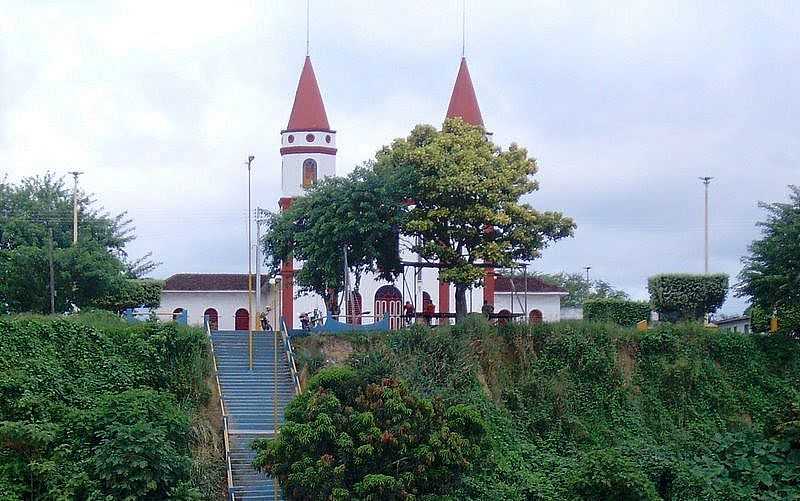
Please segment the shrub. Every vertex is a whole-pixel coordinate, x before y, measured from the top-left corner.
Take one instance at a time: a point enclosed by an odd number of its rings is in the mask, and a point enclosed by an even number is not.
[[[573,477],[569,488],[574,498],[585,499],[615,501],[627,501],[656,500],[660,499],[656,492],[653,484],[635,465],[612,449],[603,449],[590,452],[583,456]]]
[[[163,281],[151,279],[126,279],[120,282],[120,286],[115,290],[108,294],[97,299],[98,306],[116,312],[120,312],[128,308],[135,308],[140,307],[155,308],[159,305],[164,282]]]
[[[146,323],[130,325],[111,315],[95,312],[72,319],[56,319],[33,316],[0,320],[0,496],[9,491],[18,499],[193,499],[200,495],[192,481],[193,441],[190,416],[207,400],[209,392],[205,381],[210,369],[206,337],[201,330],[169,324]]]
[[[663,274],[650,277],[648,284],[648,288],[653,306],[659,313],[661,319],[670,321],[685,320],[699,320],[707,313],[713,313],[724,303],[728,289],[728,276],[724,274],[695,275],[687,274]]]
[[[585,320],[596,321],[607,321],[615,323],[622,326],[632,326],[642,320],[648,320],[650,315],[651,307],[648,302],[613,299],[596,299],[586,301],[583,306],[583,314]]]
[[[294,499],[404,499],[410,496],[443,495],[451,492],[477,457],[484,426],[477,412],[465,404],[446,408],[440,399],[428,400],[417,397],[399,380],[385,379],[379,383],[366,383],[353,368],[333,367],[319,372],[309,383],[309,390],[291,403],[286,414],[286,421],[277,438],[255,442],[254,447],[258,452],[254,465],[279,479],[288,497]]]
[[[778,331],[787,334],[800,335],[800,306],[792,305],[786,305],[777,307],[776,312],[778,320]],[[759,306],[753,306],[750,310],[751,323],[753,332],[770,332],[770,321],[772,317],[772,313]]]

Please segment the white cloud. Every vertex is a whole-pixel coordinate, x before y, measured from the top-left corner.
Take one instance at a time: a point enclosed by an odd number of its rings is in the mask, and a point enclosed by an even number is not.
[[[699,270],[702,248],[701,192],[696,175],[712,174],[712,264],[735,275],[739,257],[756,233],[757,201],[785,198],[785,184],[797,181],[800,152],[796,27],[800,18],[797,4],[662,2],[571,2],[537,1],[468,2],[467,56],[486,122],[500,143],[520,142],[540,161],[542,190],[532,198],[538,208],[563,210],[580,224],[576,238],[549,248],[536,266],[547,271],[578,270],[588,262],[596,275],[642,296],[647,275],[669,269]],[[130,252],[152,251],[164,263],[159,275],[182,271],[232,271],[244,268],[246,248],[243,244],[247,154],[256,155],[253,177],[254,203],[273,208],[279,196],[279,132],[286,124],[305,49],[304,2],[64,1],[58,2],[5,2],[0,9],[0,171],[14,178],[48,171],[85,170],[82,183],[110,210],[131,210],[140,236]],[[441,123],[460,56],[460,1],[369,2],[362,0],[312,0],[311,52],[332,126],[338,130],[338,167],[343,173],[372,156],[377,149],[421,122]]]

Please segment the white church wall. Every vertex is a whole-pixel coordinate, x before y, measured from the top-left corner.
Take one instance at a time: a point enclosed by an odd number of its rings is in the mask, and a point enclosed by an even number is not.
[[[248,309],[248,295],[246,291],[163,291],[161,297],[161,303],[158,309],[159,312],[171,312],[178,308],[187,310],[188,321],[189,325],[203,325],[204,313],[208,307],[217,309],[219,329],[224,330],[232,330],[235,326],[235,312],[240,308]],[[271,295],[266,293],[262,295],[262,309],[271,303]],[[253,301],[253,309],[255,313],[255,295]]]
[[[544,321],[549,322],[555,322],[560,321],[560,295],[551,293],[527,293],[527,316],[534,309],[540,310]],[[497,313],[504,309],[518,313],[522,312],[525,302],[525,295],[521,293],[514,294],[514,308],[511,307],[511,302],[512,294],[504,292],[496,292],[495,297],[494,312]]]

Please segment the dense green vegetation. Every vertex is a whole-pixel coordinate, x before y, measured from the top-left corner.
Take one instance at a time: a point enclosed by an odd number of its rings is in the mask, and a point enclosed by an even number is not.
[[[448,329],[417,328],[383,336],[351,336],[346,338],[355,350],[345,362],[364,377],[397,379],[423,399],[441,399],[444,406],[461,406],[476,411],[483,431],[478,459],[459,471],[458,481],[448,493],[455,499],[792,499],[800,496],[800,343],[787,336],[752,336],[704,328],[697,324],[665,324],[643,333],[609,324],[578,322],[502,328],[499,332],[479,318],[471,318],[464,325]],[[296,341],[300,359],[312,362],[336,357],[326,351],[326,344],[334,344],[341,355],[343,339],[311,337]],[[337,419],[340,411],[330,408],[330,419]],[[292,416],[300,424],[305,416]]]
[[[305,393],[293,401],[286,411],[287,423],[281,428],[280,440],[259,441],[254,447],[260,451],[255,464],[279,479],[285,491],[294,499],[349,499],[353,496],[368,499],[403,499],[409,496],[444,495],[457,485],[459,473],[475,461],[480,450],[478,443],[484,431],[477,412],[466,405],[445,406],[441,399],[428,400],[417,396],[405,384],[374,371],[360,371],[344,366],[324,369],[312,378]]]
[[[125,248],[135,238],[132,223],[125,213],[110,215],[90,197],[78,194],[79,232],[77,244],[73,244],[73,194],[62,179],[48,173],[42,176],[32,176],[10,184],[0,175],[0,312],[50,312],[50,263],[52,259],[54,302],[54,312],[70,311],[74,305],[80,308],[93,307],[126,307],[134,300],[135,306],[158,303],[160,297],[145,293],[153,288],[151,283],[140,284],[129,280],[142,277],[158,265],[146,255],[138,259],[130,259]]]
[[[789,202],[759,203],[760,207],[765,210],[767,216],[765,220],[758,223],[763,235],[749,246],[749,255],[743,259],[744,268],[739,276],[740,281],[737,285],[737,295],[750,298],[752,306],[751,314],[754,321],[754,328],[764,328],[769,317],[776,314],[779,331],[800,337],[800,186],[789,186]]]
[[[716,312],[725,301],[728,290],[728,276],[724,274],[697,274],[673,273],[653,276],[648,279],[648,289],[652,306],[659,314],[660,319],[669,321],[690,320],[698,320],[704,318],[705,314]]]
[[[207,338],[201,330],[169,324],[145,323],[130,326],[112,315],[96,313],[68,319],[48,317],[8,317],[0,319],[0,499],[218,499],[225,465],[219,451],[217,426],[211,423],[213,407],[204,408],[210,397],[206,379],[211,372]]]
[[[584,319],[589,321],[606,322],[612,322],[622,326],[633,326],[638,322],[645,320],[649,320],[651,309],[650,303],[643,301],[635,301],[620,299],[593,299],[586,301],[583,305],[583,309]]]

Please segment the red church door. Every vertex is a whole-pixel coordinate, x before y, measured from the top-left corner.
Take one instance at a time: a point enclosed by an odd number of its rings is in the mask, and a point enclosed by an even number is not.
[[[236,311],[235,316],[235,330],[249,330],[249,323],[250,319],[249,317],[249,313],[245,308],[241,308]]]
[[[207,308],[204,313],[204,318],[208,320],[210,330],[218,330],[218,313],[216,309],[212,308]]]
[[[391,285],[384,285],[378,289],[375,295],[374,307],[375,321],[380,321],[384,316],[388,316],[391,330],[399,329],[401,325],[402,295],[400,291],[395,287]]]

